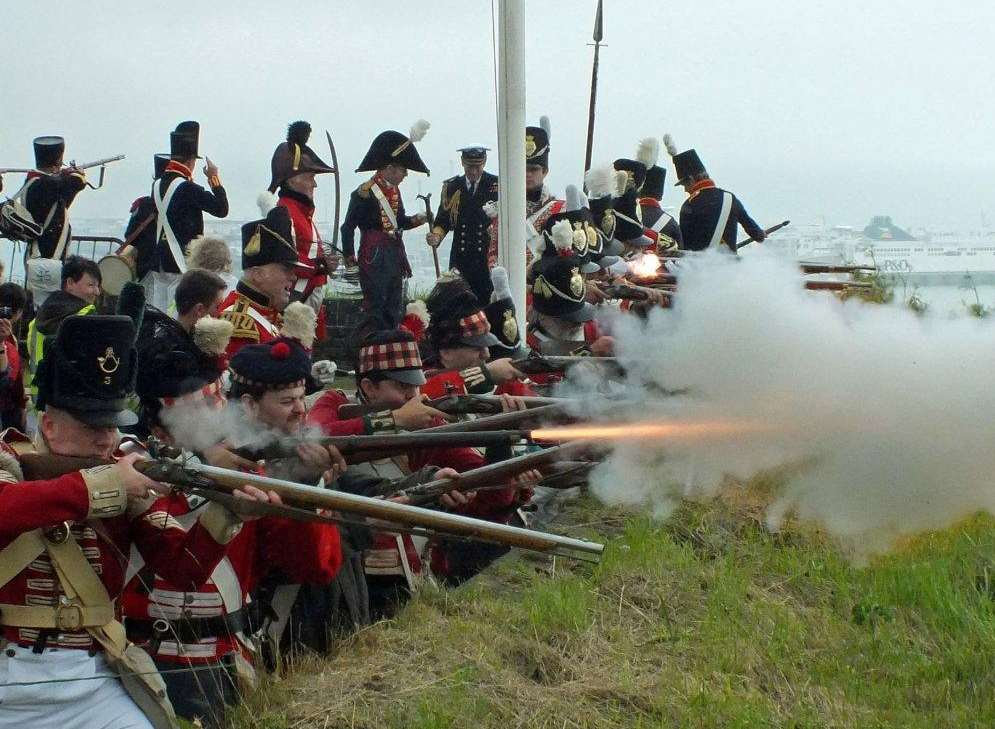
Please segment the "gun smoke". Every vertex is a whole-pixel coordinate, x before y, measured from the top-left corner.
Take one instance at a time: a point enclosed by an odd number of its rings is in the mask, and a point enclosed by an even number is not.
[[[995,512],[995,394],[993,361],[995,326],[985,319],[921,317],[909,310],[803,291],[797,264],[759,250],[744,258],[712,253],[684,263],[674,309],[654,311],[646,325],[618,321],[615,330],[620,357],[632,367],[626,394],[640,403],[639,421],[704,422],[730,419],[760,423],[763,428],[708,437],[623,441],[592,477],[592,492],[607,502],[644,505],[663,518],[683,499],[706,499],[716,494],[726,474],[744,481],[761,470],[797,461],[806,463],[775,497],[767,512],[768,527],[778,530],[790,516],[818,523],[860,556],[886,551],[904,536],[948,526],[979,511]],[[653,393],[687,387],[687,395],[665,399]]]

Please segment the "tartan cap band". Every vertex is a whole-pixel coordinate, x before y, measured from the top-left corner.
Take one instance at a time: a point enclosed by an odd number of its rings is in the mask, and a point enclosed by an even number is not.
[[[361,348],[359,354],[359,373],[363,374],[376,371],[388,371],[406,369],[422,369],[422,362],[417,343],[410,341],[382,343],[368,345]]]
[[[465,339],[479,336],[490,332],[490,326],[485,314],[482,310],[459,320],[460,338]]]

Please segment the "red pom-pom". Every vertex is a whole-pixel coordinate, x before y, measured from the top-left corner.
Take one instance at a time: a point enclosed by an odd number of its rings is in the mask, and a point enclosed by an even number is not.
[[[271,349],[271,357],[278,360],[285,360],[291,355],[291,349],[287,343],[281,341],[273,345]]]

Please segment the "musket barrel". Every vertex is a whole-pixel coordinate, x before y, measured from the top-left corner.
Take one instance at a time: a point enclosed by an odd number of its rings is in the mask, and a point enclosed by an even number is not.
[[[516,425],[541,418],[564,414],[565,403],[555,403],[527,409],[522,411],[513,411],[471,420],[456,422],[417,431],[418,435],[433,435],[481,432],[503,432],[498,429]]]
[[[484,447],[494,445],[514,444],[529,437],[531,431],[518,429],[512,430],[496,430],[484,428],[440,432],[433,429],[414,432],[388,435],[328,436],[311,439],[287,438],[256,448],[249,444],[239,450],[263,459],[296,456],[297,448],[302,442],[308,441],[333,446],[345,455],[361,452],[365,453],[374,452],[391,453],[410,449],[442,447]]]
[[[198,464],[178,465],[183,470],[205,478],[225,491],[232,491],[247,483],[267,491],[275,491],[287,505],[332,510],[390,522],[406,527],[414,527],[536,551],[590,561],[597,561],[604,550],[604,544],[490,522],[455,514],[436,511],[390,501],[300,484],[275,478]]]

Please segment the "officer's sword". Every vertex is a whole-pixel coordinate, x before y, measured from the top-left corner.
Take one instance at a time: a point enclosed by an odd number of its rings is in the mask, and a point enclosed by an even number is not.
[[[332,236],[332,246],[334,250],[338,251],[338,245],[340,218],[340,188],[341,184],[339,168],[336,151],[330,134],[326,129],[326,138],[329,146],[334,172],[335,187],[334,196],[334,224]]]

